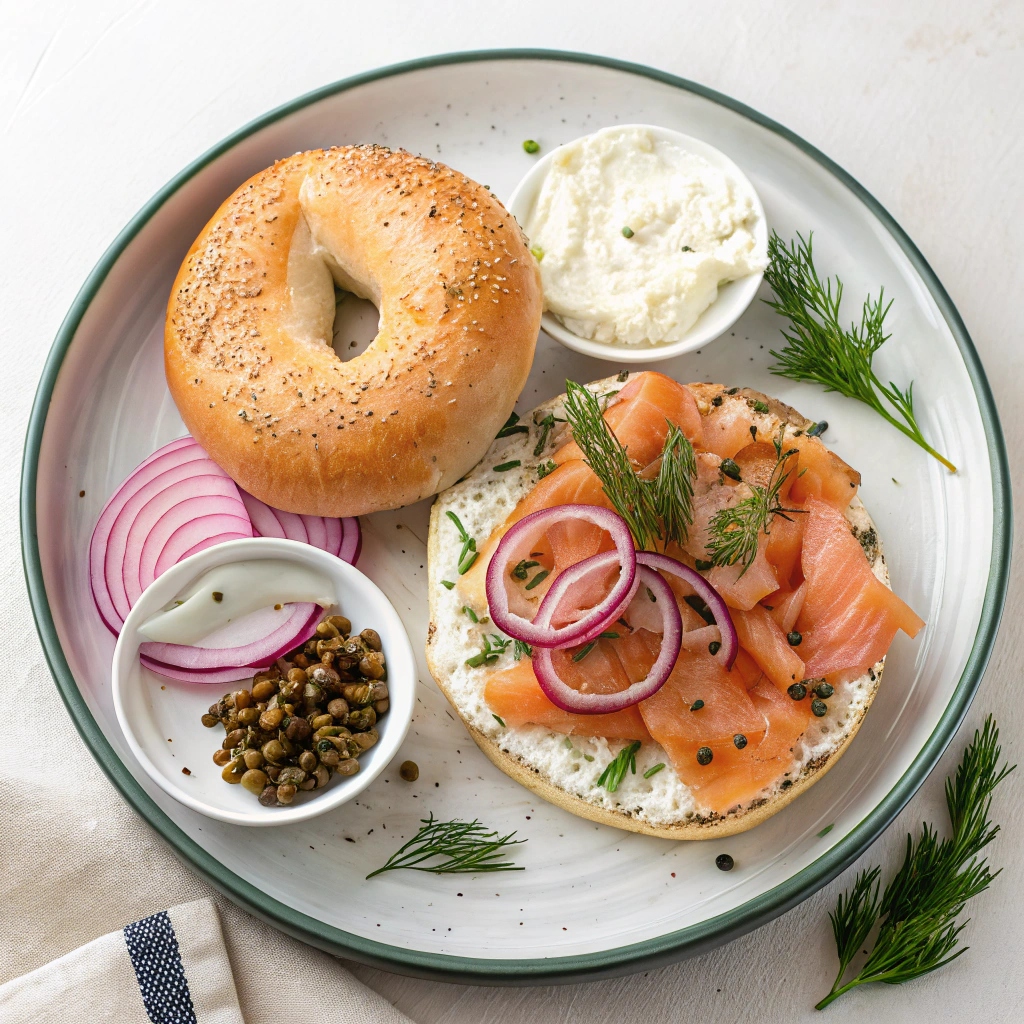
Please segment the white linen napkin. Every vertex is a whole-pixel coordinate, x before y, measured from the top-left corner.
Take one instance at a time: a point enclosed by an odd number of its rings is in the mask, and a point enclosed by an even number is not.
[[[234,931],[244,930],[233,936],[234,957],[229,956],[216,907],[211,899],[202,899],[159,912],[99,938],[30,973],[0,986],[0,1024],[65,1024],[69,1021],[110,1021],[119,1024],[257,1024],[303,1020],[305,1024],[328,1019],[351,1019],[372,1024],[412,1024],[407,1018],[337,965],[331,972],[333,984],[297,988],[289,981],[310,980],[288,968],[308,958],[317,962],[324,954],[280,936],[290,949],[275,948],[269,958],[262,955],[258,938],[262,929],[246,915],[232,914]],[[254,945],[245,942],[245,921],[253,925]],[[246,1014],[240,1008],[236,977],[245,1000]]]

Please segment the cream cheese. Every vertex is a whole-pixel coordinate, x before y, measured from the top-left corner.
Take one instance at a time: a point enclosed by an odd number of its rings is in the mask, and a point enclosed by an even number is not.
[[[694,153],[642,126],[604,130],[562,147],[550,167],[524,227],[539,258],[545,305],[573,334],[600,342],[635,345],[680,341],[718,294],[719,284],[763,270],[767,259],[753,232],[759,214],[756,199],[747,184]]]
[[[315,603],[323,607],[330,607],[336,600],[333,586],[327,577],[313,569],[290,561],[278,559],[257,559],[220,565],[203,574],[181,593],[170,606],[157,613],[140,626],[140,630],[149,640],[177,644],[194,644],[234,621],[261,608],[292,603]]]

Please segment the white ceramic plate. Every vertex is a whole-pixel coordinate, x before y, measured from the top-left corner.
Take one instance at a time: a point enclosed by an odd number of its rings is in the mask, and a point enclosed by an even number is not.
[[[115,647],[112,668],[112,690],[115,713],[134,758],[163,791],[186,806],[219,821],[251,826],[280,826],[308,820],[338,808],[364,791],[388,766],[407,735],[415,701],[416,661],[400,618],[382,591],[355,567],[318,548],[291,540],[258,537],[217,544],[171,567],[146,588],[126,618]],[[323,793],[298,794],[291,807],[265,807],[240,785],[227,785],[211,767],[212,756],[223,737],[223,731],[195,727],[207,710],[230,687],[176,682],[142,666],[138,656],[139,646],[149,638],[139,628],[194,581],[214,567],[242,561],[277,559],[310,567],[328,579],[336,600],[331,610],[349,617],[355,634],[368,626],[379,631],[387,659],[390,708],[379,724],[379,742],[359,758],[360,770],[354,777],[335,776]]]
[[[722,284],[715,299],[680,340],[668,343],[632,345],[598,342],[581,337],[569,329],[553,314],[544,312],[541,328],[549,335],[578,353],[600,359],[636,365],[664,360],[695,351],[728,331],[755,298],[764,273],[759,272]],[[600,130],[597,134],[628,128],[644,128],[656,138],[676,145],[680,150],[702,158],[752,195],[754,208],[752,231],[756,241],[757,252],[763,256],[767,252],[768,233],[762,204],[749,180],[728,156],[701,140],[672,129],[654,125],[618,125]],[[527,225],[544,181],[559,152],[556,148],[539,157],[508,198],[508,208],[521,225]]]
[[[790,907],[840,872],[889,823],[934,765],[970,703],[991,649],[1006,583],[1011,529],[1007,470],[998,419],[976,353],[949,298],[915,247],[879,205],[828,159],[782,128],[731,100],[650,69],[574,55],[516,52],[436,58],[363,76],[302,98],[243,129],[181,173],[128,225],[90,277],[61,329],[41,384],[27,442],[23,491],[24,552],[34,610],[56,681],[94,755],[128,799],[193,866],[239,903],[308,941],[369,963],[434,977],[513,983],[627,972],[672,960],[745,931]],[[521,140],[536,138],[545,149],[616,121],[662,124],[702,139],[726,153],[747,173],[763,202],[768,222],[786,237],[813,229],[819,265],[841,274],[853,304],[881,285],[892,300],[892,338],[877,358],[882,379],[914,383],[923,432],[962,469],[955,477],[867,409],[851,401],[769,375],[769,348],[779,343],[779,320],[759,301],[710,349],[656,365],[681,380],[714,380],[757,387],[832,425],[824,439],[864,474],[862,495],[881,531],[895,588],[929,623],[917,642],[897,638],[876,703],[841,765],[808,793],[759,828],[721,842],[675,844],[593,825],[543,803],[502,775],[479,753],[431,681],[423,662],[427,504],[365,518],[361,567],[394,603],[417,650],[418,682],[413,725],[399,755],[421,766],[415,785],[386,770],[359,798],[322,817],[284,829],[247,829],[211,820],[175,802],[152,783],[132,755],[117,725],[109,691],[113,640],[92,612],[85,555],[89,533],[108,494],[141,459],[183,429],[164,383],[161,351],[164,307],[180,259],[212,211],[245,178],[283,154],[335,143],[372,140],[438,157],[507,196],[532,163]],[[529,840],[515,852],[525,871],[472,878],[393,872],[362,883],[431,812],[440,817],[473,817]],[[576,354],[542,336],[521,411],[563,390],[565,377],[594,380],[619,368]],[[724,875],[713,864],[721,851],[733,855],[737,868]],[[357,342],[355,320],[339,330],[339,345]]]

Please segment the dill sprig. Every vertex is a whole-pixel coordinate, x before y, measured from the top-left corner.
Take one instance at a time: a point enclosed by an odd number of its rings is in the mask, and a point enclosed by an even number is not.
[[[713,565],[728,566],[742,563],[741,577],[756,558],[761,534],[769,535],[772,522],[777,514],[789,520],[789,513],[797,513],[803,510],[785,508],[780,501],[780,491],[790,473],[784,467],[786,462],[798,449],[789,449],[783,452],[783,446],[786,424],[783,424],[773,441],[777,460],[767,486],[749,485],[752,493],[732,506],[721,509],[713,515],[709,523],[709,539],[706,549]]]
[[[897,984],[920,977],[960,957],[969,947],[956,948],[964,924],[956,921],[968,900],[986,889],[997,875],[979,855],[1000,831],[989,819],[993,789],[1015,768],[1000,762],[999,732],[990,714],[967,748],[954,778],[946,780],[945,793],[952,834],[942,840],[928,823],[916,841],[908,834],[904,862],[879,898],[880,868],[861,871],[850,891],[840,896],[834,912],[830,914],[840,967],[830,993],[816,1005],[819,1010],[856,986],[874,982]],[[880,919],[880,925],[866,962],[849,982],[841,983],[848,967]]]
[[[525,869],[501,858],[507,856],[507,848],[527,841],[514,839],[515,831],[501,837],[497,831],[489,831],[477,819],[471,822],[455,821],[444,822],[435,820],[431,812],[428,819],[421,819],[423,827],[382,866],[367,875],[367,880],[386,871],[405,868],[437,874],[448,873],[477,873]],[[436,857],[445,858],[439,863],[428,865],[424,862]]]
[[[629,458],[627,450],[615,436],[605,420],[599,400],[585,386],[567,380],[566,416],[587,464],[598,477],[615,511],[625,520],[638,547],[647,550],[658,540],[683,544],[693,520],[692,497],[697,468],[692,445],[680,429],[671,423],[663,446],[661,466],[655,480],[644,480],[638,475]]]
[[[636,755],[642,744],[638,741],[633,741],[621,750],[617,755],[606,767],[599,778],[597,784],[604,787],[610,792],[615,792],[629,770],[636,774]]]
[[[864,300],[860,324],[844,328],[839,317],[843,286],[838,277],[821,280],[813,263],[812,233],[805,240],[802,235],[788,245],[773,230],[768,247],[769,263],[764,275],[775,296],[766,303],[790,322],[790,330],[781,331],[787,343],[780,352],[770,352],[778,362],[770,368],[772,373],[798,381],[816,382],[828,390],[862,401],[953,472],[957,468],[926,441],[915,418],[912,383],[903,391],[893,381],[885,386],[872,369],[873,356],[891,335],[885,333],[884,321],[893,301],[884,302],[884,288],[874,300],[870,295]]]

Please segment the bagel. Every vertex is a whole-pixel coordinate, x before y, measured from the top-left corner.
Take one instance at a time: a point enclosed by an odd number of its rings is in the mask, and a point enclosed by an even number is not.
[[[487,189],[442,164],[401,151],[366,145],[300,152],[254,175],[223,203],[188,251],[171,291],[165,326],[165,372],[170,392],[191,435],[242,488],[278,509],[321,516],[352,516],[410,504],[452,484],[480,459],[509,414],[529,375],[543,304],[538,268],[514,219]],[[379,332],[368,350],[344,362],[331,349],[336,286],[374,302],[380,311]]]
[[[627,776],[614,794],[597,785],[598,774],[625,742],[573,735],[571,743],[561,734],[539,725],[509,726],[496,718],[483,698],[488,674],[510,668],[513,658],[504,655],[491,666],[468,668],[465,660],[480,651],[482,633],[495,630],[492,624],[475,625],[463,608],[469,598],[458,585],[451,590],[440,581],[457,579],[451,567],[458,562],[461,546],[445,513],[455,512],[469,534],[482,541],[501,525],[538,480],[537,470],[568,437],[567,425],[546,433],[541,423],[549,413],[562,419],[564,396],[543,404],[520,420],[530,431],[496,441],[482,463],[460,483],[438,495],[432,510],[428,543],[429,621],[425,653],[431,674],[481,750],[504,773],[545,800],[583,818],[625,830],[673,840],[711,840],[750,829],[779,811],[821,778],[840,758],[857,732],[877,692],[884,664],[884,657],[857,679],[836,684],[827,718],[813,718],[793,749],[792,769],[749,801],[723,814],[702,810],[692,791],[669,769],[645,779],[644,770],[671,759],[657,742],[645,742],[637,758],[637,773]],[[754,390],[699,383],[688,385],[703,416],[713,404],[726,414],[732,405],[761,410],[753,418],[760,436],[772,436],[783,423],[803,432],[813,424],[797,411]],[[870,515],[856,497],[846,515],[852,533],[859,540],[875,576],[889,587],[886,563]],[[624,387],[621,375],[589,385],[597,395]],[[515,471],[494,472],[493,466],[518,460],[522,463]]]

